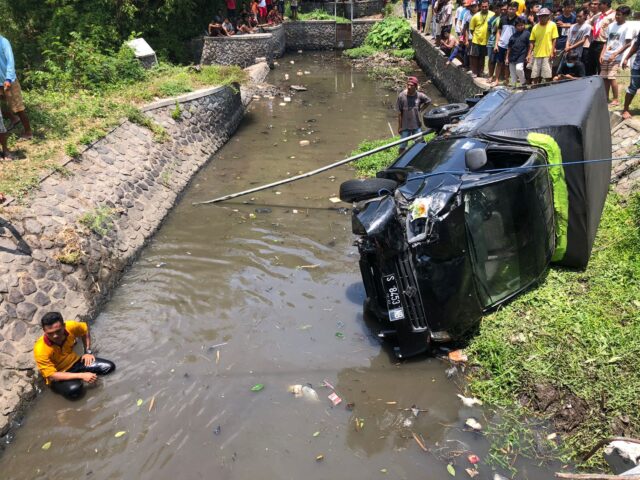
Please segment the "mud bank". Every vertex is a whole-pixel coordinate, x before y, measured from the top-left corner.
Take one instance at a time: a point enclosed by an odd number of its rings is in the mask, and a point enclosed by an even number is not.
[[[261,82],[269,71],[265,62],[249,69],[250,85],[241,91],[231,87],[215,87],[156,102],[142,109],[145,115],[164,127],[169,136],[160,142],[147,128],[125,121],[67,165],[64,173],[57,173],[44,180],[34,197],[22,205],[13,204],[0,211],[0,438],[6,435],[23,406],[37,394],[38,377],[32,358],[32,346],[40,331],[39,322],[44,313],[58,309],[68,318],[93,319],[123,273],[158,228],[192,177],[233,134],[244,116],[244,107],[251,99],[253,85]]]

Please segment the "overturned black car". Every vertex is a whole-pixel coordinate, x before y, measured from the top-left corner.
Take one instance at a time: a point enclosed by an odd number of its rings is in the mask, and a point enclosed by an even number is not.
[[[477,326],[482,314],[519,294],[542,279],[551,263],[577,268],[586,268],[608,190],[611,166],[611,147],[610,122],[602,79],[593,77],[524,91],[493,90],[454,123],[444,126],[432,142],[415,144],[374,179],[349,181],[341,184],[341,199],[355,203],[351,223],[360,255],[360,267],[366,292],[365,309],[381,322],[380,337],[394,339],[396,356],[403,358],[427,351],[432,343],[458,340]],[[435,113],[446,113],[447,107]]]

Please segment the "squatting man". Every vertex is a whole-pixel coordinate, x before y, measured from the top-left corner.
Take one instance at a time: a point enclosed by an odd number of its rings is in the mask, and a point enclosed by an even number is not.
[[[49,312],[42,317],[41,322],[43,334],[36,342],[34,346],[34,357],[38,368],[47,385],[55,392],[60,394],[69,399],[77,399],[81,397],[84,391],[84,383],[93,384],[97,381],[97,375],[107,375],[115,370],[115,364],[108,360],[95,357],[91,348],[91,337],[88,326],[85,322],[65,321],[59,312]],[[84,347],[84,354],[80,356],[73,350],[79,337]]]

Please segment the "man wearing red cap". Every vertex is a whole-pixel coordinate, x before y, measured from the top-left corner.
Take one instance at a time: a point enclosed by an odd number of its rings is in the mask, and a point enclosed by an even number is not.
[[[418,91],[418,82],[417,78],[412,76],[407,79],[407,88],[399,94],[397,100],[398,120],[398,131],[402,139],[421,132],[421,126],[420,111],[425,108],[431,103],[431,99],[424,93]],[[406,150],[407,144],[406,142],[399,145],[399,153],[401,154]]]

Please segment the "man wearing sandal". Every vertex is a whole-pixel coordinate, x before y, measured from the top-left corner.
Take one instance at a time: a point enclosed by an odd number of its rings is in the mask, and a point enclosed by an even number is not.
[[[7,108],[2,108],[2,110],[11,121],[11,127],[15,127],[18,123],[22,123],[23,131],[20,139],[30,140],[33,136],[29,120],[26,114],[21,92],[20,84],[16,77],[15,63],[11,45],[8,39],[0,35],[0,75],[2,79],[3,85],[0,89],[0,100],[4,100]]]

